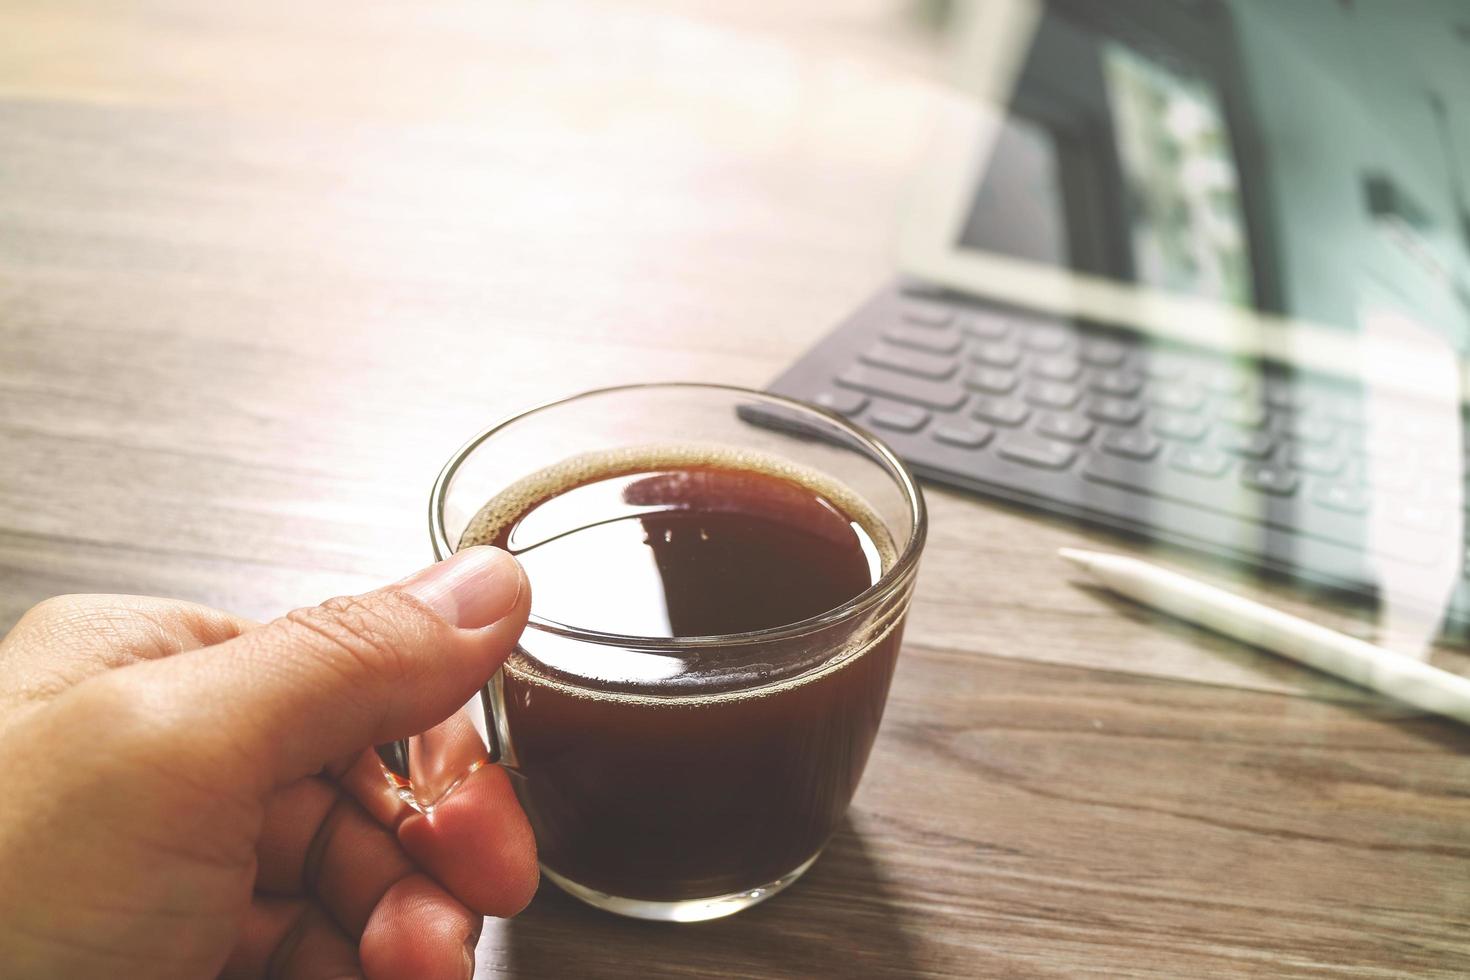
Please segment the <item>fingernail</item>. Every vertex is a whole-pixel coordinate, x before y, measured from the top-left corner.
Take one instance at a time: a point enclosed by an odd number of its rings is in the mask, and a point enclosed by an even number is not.
[[[476,546],[462,551],[403,580],[397,587],[423,602],[446,621],[461,628],[474,629],[493,624],[511,612],[519,600],[524,581],[518,564],[506,551],[486,546]]]

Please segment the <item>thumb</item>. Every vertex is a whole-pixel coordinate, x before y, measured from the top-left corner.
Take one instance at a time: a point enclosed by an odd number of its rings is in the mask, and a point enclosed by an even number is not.
[[[527,621],[531,591],[519,564],[507,552],[474,546],[384,589],[299,610],[227,642],[113,673],[130,688],[125,697],[156,719],[165,718],[174,735],[187,734],[189,755],[199,752],[209,765],[262,788],[310,775],[344,755],[430,728],[462,706],[489,679],[514,646]]]

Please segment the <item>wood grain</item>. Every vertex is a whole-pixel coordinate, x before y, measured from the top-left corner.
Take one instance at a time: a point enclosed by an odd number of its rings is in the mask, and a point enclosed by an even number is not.
[[[0,3],[0,629],[40,598],[66,591],[139,591],[195,599],[257,618],[397,577],[428,558],[424,503],[434,472],[466,435],[520,406],[587,387],[664,378],[763,385],[892,272],[895,219],[940,96],[942,43],[909,6],[891,2],[781,4],[681,3],[198,4],[194,3]],[[484,976],[1459,976],[1470,970],[1470,750],[1465,731],[1074,584],[1053,556],[1059,545],[1141,552],[1139,544],[931,488],[932,528],[906,650],[870,771],[846,824],[811,874],[780,899],[719,924],[666,929],[599,916],[547,889],[520,919],[488,925],[479,961]],[[1162,552],[1156,558],[1466,671],[1470,657],[1414,635],[1382,637],[1376,617],[1342,603]]]

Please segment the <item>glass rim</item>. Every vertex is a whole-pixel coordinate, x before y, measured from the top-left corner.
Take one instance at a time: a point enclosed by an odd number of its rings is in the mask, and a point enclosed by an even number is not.
[[[922,494],[912,472],[884,442],[839,414],[799,400],[739,386],[698,382],[652,382],[596,388],[549,400],[499,419],[472,437],[454,453],[436,478],[431,492],[429,514],[431,541],[438,561],[455,553],[444,526],[444,513],[450,482],[472,453],[499,432],[524,419],[561,406],[597,396],[655,390],[684,390],[725,393],[755,398],[823,419],[851,438],[872,454],[898,485],[907,503],[913,527],[909,540],[889,569],[865,590],[832,609],[788,625],[741,633],[684,637],[656,637],[611,633],[574,627],[531,614],[527,627],[582,642],[644,650],[673,652],[778,641],[810,634],[863,613],[889,596],[915,567],[927,533],[927,512]]]

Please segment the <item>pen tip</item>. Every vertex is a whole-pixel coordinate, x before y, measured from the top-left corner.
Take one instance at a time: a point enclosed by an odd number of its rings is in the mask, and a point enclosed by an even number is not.
[[[1084,550],[1064,547],[1057,550],[1059,557],[1085,570],[1089,570],[1092,565],[1093,553]]]

